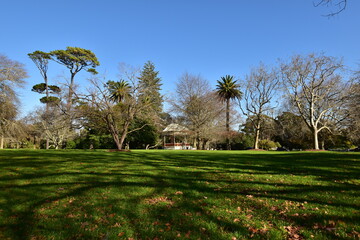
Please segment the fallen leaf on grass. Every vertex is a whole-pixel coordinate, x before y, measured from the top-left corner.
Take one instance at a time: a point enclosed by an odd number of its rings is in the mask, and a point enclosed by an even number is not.
[[[120,223],[116,223],[111,227],[115,228],[116,227],[120,227],[121,226]]]
[[[336,230],[336,226],[335,228],[336,224],[335,221],[331,220],[330,221],[329,219],[328,224],[324,225],[317,223],[313,226],[313,229],[319,229],[328,231],[332,231]]]
[[[300,227],[290,226],[284,226],[284,228],[288,233],[288,239],[296,240],[301,239],[302,239],[302,238],[298,232],[300,229]]]
[[[249,227],[248,229],[251,233],[250,238],[254,237],[256,233],[257,234],[266,234],[269,230],[269,228],[268,230],[266,226],[264,228],[260,229],[258,229],[253,227]]]
[[[84,227],[90,224],[87,222],[82,222],[81,224],[81,228],[86,228]]]
[[[170,231],[171,229],[171,224],[169,223],[164,224],[167,226],[166,231]]]
[[[161,197],[157,197],[143,200],[146,201],[144,202],[150,205],[154,205],[160,203],[164,203],[168,205],[172,205],[175,203],[172,200],[167,197],[159,196]]]

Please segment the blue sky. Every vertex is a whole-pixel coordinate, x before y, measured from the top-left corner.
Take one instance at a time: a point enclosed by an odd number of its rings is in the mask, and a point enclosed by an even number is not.
[[[347,9],[337,16],[330,18],[322,16],[334,9],[323,7],[314,8],[312,0],[128,0],[63,0],[59,1],[39,0],[1,0],[0,53],[25,64],[30,76],[24,89],[19,92],[22,102],[21,110],[23,115],[39,104],[39,95],[29,90],[35,84],[43,81],[36,67],[26,55],[36,50],[49,51],[74,46],[90,49],[96,54],[101,64],[97,71],[107,74],[108,79],[115,79],[118,74],[118,63],[123,62],[136,66],[141,66],[148,60],[154,62],[162,80],[163,86],[163,94],[169,95],[175,88],[175,83],[184,71],[203,76],[215,87],[216,80],[227,74],[242,78],[261,61],[274,66],[279,58],[287,58],[294,54],[305,54],[313,52],[323,52],[327,55],[342,57],[348,66],[355,67],[360,63],[360,1],[349,0]],[[54,62],[50,66],[49,75],[50,81],[54,83],[59,80],[58,76],[62,74],[68,77],[68,71]],[[75,80],[77,84],[85,87],[87,74],[78,74]]]

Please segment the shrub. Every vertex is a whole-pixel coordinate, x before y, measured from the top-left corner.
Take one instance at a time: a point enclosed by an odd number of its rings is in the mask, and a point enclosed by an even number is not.
[[[274,149],[278,147],[281,147],[279,143],[276,143],[270,140],[266,139],[262,140],[260,140],[259,143],[259,148],[266,150],[269,150]]]
[[[69,149],[75,149],[76,147],[76,143],[74,141],[70,140],[66,142],[66,147],[64,148]]]

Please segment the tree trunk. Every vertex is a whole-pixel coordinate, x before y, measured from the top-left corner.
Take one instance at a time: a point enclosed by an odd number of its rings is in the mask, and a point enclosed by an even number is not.
[[[208,142],[208,140],[204,139],[203,143],[204,141],[203,146],[204,146],[203,149],[205,150],[209,150],[209,147],[207,146]]]
[[[4,147],[4,138],[5,137],[1,136],[0,141],[0,149],[3,149]]]
[[[119,132],[115,122],[114,121],[108,114],[104,119],[106,123],[110,133],[111,134],[116,146],[118,150],[122,150],[122,142],[120,142],[119,136]]]
[[[124,126],[120,140],[119,145],[120,143],[120,148],[117,149],[121,150],[122,149],[125,138],[126,138],[129,125],[129,123],[125,123],[127,124],[124,124]]]
[[[230,118],[230,99],[227,99],[226,102],[226,133],[227,131],[226,136],[226,146],[227,150],[231,150],[230,138],[229,134],[230,136],[230,124],[229,126]]]
[[[200,149],[203,150],[205,149],[204,139],[202,138],[199,139],[200,145]]]
[[[75,73],[74,73],[70,71],[71,73],[71,78],[69,87],[68,96],[67,108],[68,114],[70,114],[69,111],[70,112],[72,104],[73,89],[74,81]]]
[[[46,97],[47,100],[48,100],[49,97],[48,81],[46,73],[44,76],[45,85]],[[48,117],[49,109],[49,105],[48,101],[47,101],[46,104],[46,122],[47,126],[49,124],[48,120],[49,116]],[[50,137],[46,136],[46,148],[48,151],[49,147],[49,138]]]
[[[197,150],[202,150],[202,140],[198,135],[197,140]]]
[[[118,150],[122,150],[122,144],[120,142],[119,137],[117,133],[111,132],[112,136]]]
[[[317,129],[313,129],[314,141],[314,148],[315,150],[319,150],[318,134],[318,133]]]
[[[258,147],[259,143],[260,132],[260,128],[256,128],[255,133],[254,150],[255,149],[259,149],[259,145]]]
[[[196,150],[197,148],[197,138],[195,136],[193,143],[193,146]]]
[[[70,70],[71,74],[71,78],[69,87],[68,96],[68,100],[66,108],[68,116],[69,125],[69,129],[72,130],[73,128],[72,122],[73,118],[71,111],[72,109],[72,100],[74,92],[73,90],[74,84],[74,78],[76,74],[71,71]]]
[[[36,135],[33,135],[33,149],[36,149]]]
[[[318,131],[316,130],[314,130],[313,134],[314,132],[314,149],[319,150],[319,146]]]

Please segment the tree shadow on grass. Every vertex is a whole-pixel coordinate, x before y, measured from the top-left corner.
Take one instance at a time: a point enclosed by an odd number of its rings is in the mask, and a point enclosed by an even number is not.
[[[33,151],[6,151],[5,155],[0,150],[0,165],[3,172],[0,176],[0,216],[5,220],[0,226],[0,230],[4,236],[14,239],[37,239],[54,237],[56,239],[111,239],[131,237],[139,239],[172,239],[176,238],[205,239],[228,239],[233,236],[244,239],[251,238],[273,238],[271,234],[281,239],[289,235],[282,228],[284,224],[301,226],[303,230],[312,231],[316,225],[325,237],[336,239],[346,239],[327,229],[323,222],[335,221],[350,224],[360,220],[357,214],[337,215],[325,215],[316,213],[297,216],[290,211],[281,213],[280,205],[274,209],[277,200],[283,203],[294,202],[318,205],[326,209],[330,206],[349,211],[355,211],[360,208],[358,200],[359,185],[346,182],[334,182],[334,178],[340,181],[348,181],[359,178],[359,155],[305,154],[238,154],[230,152],[212,154],[200,152],[162,152],[140,151],[128,153]],[[269,175],[290,176],[300,177],[305,176],[313,177],[320,185],[286,182],[268,182],[260,177]],[[340,193],[352,200],[321,198],[321,194],[325,193],[329,195]],[[262,230],[257,226],[260,222],[272,224],[273,232]],[[249,211],[237,211],[238,207]],[[291,207],[297,209],[297,205]]]

